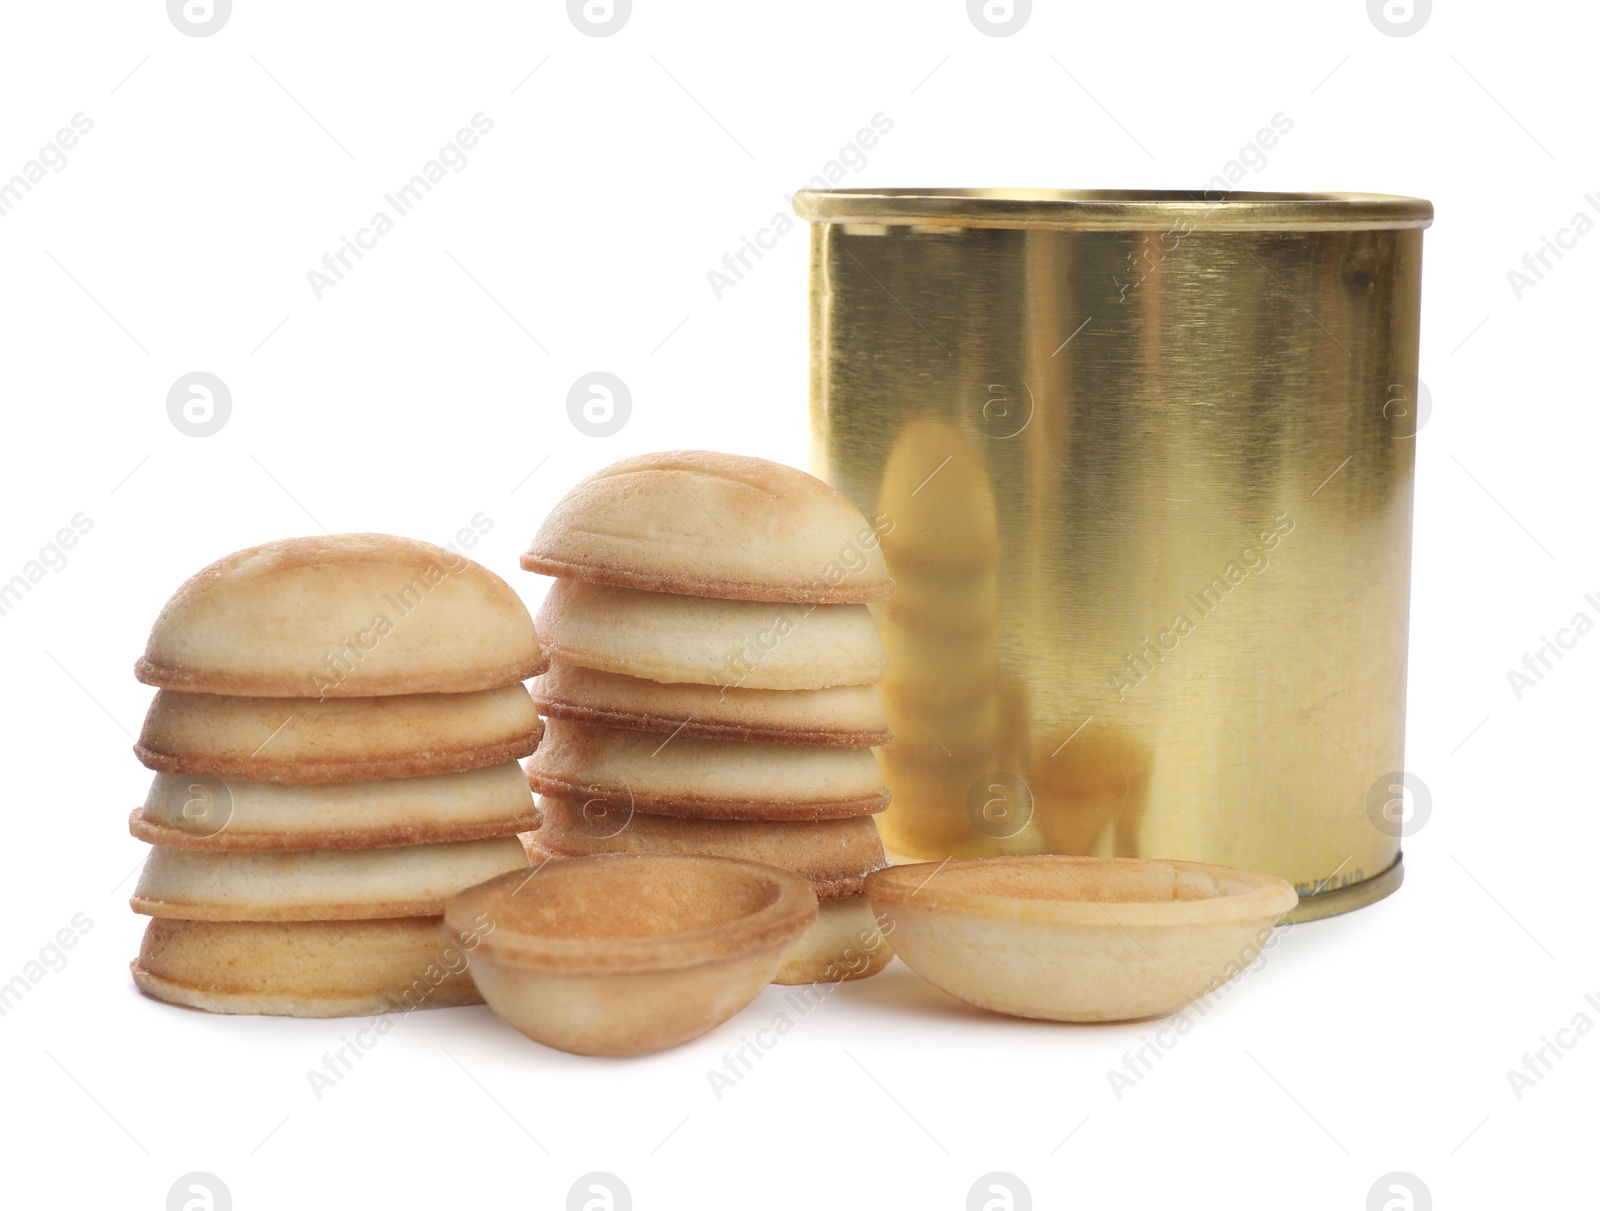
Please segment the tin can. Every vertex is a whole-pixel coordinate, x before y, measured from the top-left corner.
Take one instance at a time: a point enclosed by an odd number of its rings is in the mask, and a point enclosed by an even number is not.
[[[878,754],[895,799],[881,821],[890,851],[914,860],[1033,851],[1179,858],[1272,872],[1297,885],[1302,921],[1380,900],[1400,884],[1406,665],[1414,451],[1428,401],[1417,376],[1421,241],[1431,203],[1381,195],[983,190],[801,191],[794,208],[811,222],[811,401],[814,468],[874,520],[898,588],[877,614],[892,664],[881,686],[897,738]]]

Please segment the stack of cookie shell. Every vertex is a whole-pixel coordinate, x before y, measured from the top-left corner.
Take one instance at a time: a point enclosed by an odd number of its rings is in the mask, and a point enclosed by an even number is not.
[[[523,681],[546,667],[527,609],[505,581],[451,550],[377,533],[275,541],[227,556],[184,583],[161,611],[135,670],[139,681],[158,687],[134,752],[156,774],[145,802],[129,819],[133,835],[153,845],[131,901],[135,911],[152,917],[132,973],[139,988],[156,999],[216,1012],[339,1017],[480,1002],[463,955],[441,930],[445,900],[467,887],[528,864],[517,835],[538,819],[518,761],[536,750],[543,728]]]
[[[807,877],[822,904],[819,920],[792,949],[777,977],[779,983],[835,982],[875,974],[893,956],[862,893],[865,877],[886,863],[873,816],[890,802],[872,750],[892,738],[875,685],[887,660],[867,605],[892,591],[874,530],[842,495],[806,473],[764,460],[685,450],[626,459],[581,482],[551,512],[522,561],[523,568],[557,578],[538,615],[539,633],[552,662],[533,690],[548,733],[526,770],[543,820],[528,842],[534,861],[611,852],[691,853],[765,861]]]

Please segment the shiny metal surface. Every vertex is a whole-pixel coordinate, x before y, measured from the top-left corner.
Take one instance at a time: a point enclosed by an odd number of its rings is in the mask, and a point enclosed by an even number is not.
[[[1160,191],[1005,189],[893,189],[885,190],[803,191],[795,196],[796,212],[817,223],[883,223],[1047,230],[1118,230],[1161,233],[1190,223],[1210,230],[1365,230],[1426,227],[1432,220],[1432,205],[1425,200],[1387,195],[1352,193],[1300,193]]]
[[[1196,195],[923,190],[795,195],[796,211],[813,220],[811,293],[813,468],[884,524],[883,546],[898,588],[878,614],[892,666],[882,685],[897,740],[879,754],[896,800],[882,820],[888,847],[913,859],[1041,850],[1194,859],[1272,872],[1298,885],[1304,920],[1369,902],[1399,885],[1399,837],[1382,815],[1402,766],[1421,244],[1429,203],[1364,195],[1232,195],[1222,203]]]

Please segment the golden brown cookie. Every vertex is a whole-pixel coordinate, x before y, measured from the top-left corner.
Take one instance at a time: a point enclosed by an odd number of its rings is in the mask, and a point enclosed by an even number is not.
[[[474,562],[430,543],[380,534],[345,534],[280,540],[237,552],[206,567],[183,584],[161,610],[134,673],[144,683],[170,689],[259,697],[347,698],[397,694],[470,692],[513,684],[540,672],[544,664],[528,609],[504,580]]]
[[[867,893],[899,956],[921,977],[953,996],[983,1008],[1020,1017],[1073,1022],[1130,1021],[1168,1016],[1239,974],[1269,939],[1276,921],[1299,903],[1293,886],[1273,875],[1208,864],[1128,858],[1037,855],[890,867],[868,878]]]
[[[332,783],[267,783],[157,773],[144,804],[129,817],[133,836],[155,845],[208,850],[252,850],[376,849],[503,836],[535,827],[538,817],[524,773],[515,760],[459,773],[377,781]]]
[[[528,865],[525,849],[515,836],[492,839],[386,849],[295,852],[217,852],[155,847],[149,854],[130,902],[134,911],[155,917],[216,921],[354,920],[442,914],[445,901],[462,889]]]
[[[820,690],[770,690],[720,687],[689,683],[666,683],[554,661],[548,671],[535,681],[532,691],[537,708],[547,716],[641,731],[734,740],[863,747],[887,744],[893,734],[886,725],[884,704],[874,686],[838,686]]]
[[[322,922],[218,922],[156,919],[148,923],[138,958],[130,966],[139,990],[155,999],[208,1012],[316,1017],[374,1016],[419,1009],[483,1003],[468,973],[465,947],[445,934],[439,915],[385,920]],[[393,1027],[374,1022],[371,1039]],[[372,1043],[358,1036],[357,1046],[370,1047]]]
[[[892,589],[875,530],[842,494],[806,472],[765,460],[708,451],[671,451],[626,458],[579,483],[550,512],[521,562],[526,570],[608,585],[684,595],[772,602],[859,603],[883,599]]]
[[[134,752],[146,766],[158,772],[268,782],[331,782],[405,778],[477,768],[525,757],[536,749],[543,728],[526,688],[520,683],[496,689],[459,694],[396,695],[361,699],[294,699],[228,696],[161,690],[152,702]]]
[[[539,799],[540,827],[528,836],[530,859],[582,857],[600,853],[692,853],[762,862],[798,873],[810,881],[820,901],[859,896],[866,876],[886,864],[882,844],[871,816],[821,820],[711,820],[652,815],[606,804],[544,795]]]
[[[610,587],[564,579],[554,583],[538,614],[540,636],[552,656],[566,663],[655,681],[769,690],[811,690],[872,683],[882,674],[887,660],[869,609],[863,605],[808,605],[710,599]]]
[[[871,750],[814,746],[771,745],[632,732],[552,719],[544,742],[527,767],[530,785],[539,793],[617,804],[648,813],[718,819],[818,820],[870,814],[884,809],[890,800]]]
[[[819,918],[789,950],[773,982],[782,986],[819,983],[833,984],[870,977],[883,969],[894,956],[892,946],[878,925],[870,902],[863,894],[847,898],[819,901]]]
[[[788,949],[818,919],[818,902],[809,884],[798,876],[767,865],[721,858],[675,854],[609,854],[547,863],[530,874],[500,877],[460,894],[446,910],[446,927],[466,944],[477,941],[470,964],[473,978],[492,1010],[514,1028],[548,1046],[586,1055],[630,1055],[670,1047],[706,1032],[742,1009],[774,978]],[[488,920],[495,927],[485,935],[479,923]]]

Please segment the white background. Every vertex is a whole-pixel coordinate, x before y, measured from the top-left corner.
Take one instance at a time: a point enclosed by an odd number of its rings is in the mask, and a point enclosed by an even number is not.
[[[17,974],[79,912],[93,927],[0,1021],[7,1204],[159,1208],[180,1173],[210,1171],[247,1207],[560,1206],[580,1173],[615,1173],[640,1207],[962,1207],[979,1174],[1014,1173],[1040,1206],[1364,1207],[1373,1181],[1393,1169],[1418,1175],[1439,1207],[1559,1206],[1561,1188],[1591,1177],[1600,1035],[1581,1035],[1552,1073],[1516,1098],[1505,1073],[1581,1013],[1600,1024],[1591,888],[1598,635],[1517,700],[1505,673],[1600,593],[1595,534],[1593,304],[1600,236],[1588,236],[1518,301],[1505,275],[1600,192],[1594,145],[1593,6],[1445,3],[1415,36],[1386,37],[1357,0],[1238,5],[1045,3],[1009,38],[979,33],[959,0],[680,4],[641,0],[615,36],[584,36],[557,2],[429,5],[241,1],[215,35],[180,35],[158,1],[7,5],[0,40],[0,180],[10,177],[80,111],[94,127],[0,222],[4,416],[2,581],[81,511],[93,530],[5,617],[8,897],[0,983]],[[777,988],[712,1035],[662,1055],[592,1061],[540,1049],[478,1007],[411,1015],[320,1101],[305,1076],[355,1023],[209,1017],[143,1000],[127,976],[143,925],[125,905],[143,849],[124,828],[149,779],[128,748],[151,694],[130,673],[156,610],[184,576],[223,553],[287,534],[376,529],[446,542],[481,511],[494,527],[472,553],[536,602],[544,587],[515,563],[543,513],[580,475],[636,451],[699,445],[806,463],[806,231],[797,227],[720,301],[705,276],[880,112],[894,124],[845,184],[1201,187],[1279,111],[1294,122],[1250,187],[1381,191],[1429,197],[1421,371],[1435,405],[1419,444],[1407,766],[1432,790],[1433,817],[1406,845],[1407,885],[1375,908],[1295,929],[1120,1101],[1105,1076],[1154,1026],[1066,1028],[987,1017],[934,992],[903,967],[837,992],[718,1101],[705,1072],[781,1007]],[[318,302],[305,276],[478,112],[494,122],[468,160]],[[627,382],[634,412],[617,436],[588,438],[567,420],[567,387],[593,369]],[[225,380],[234,411],[217,435],[191,438],[168,421],[166,390],[191,369]]]

